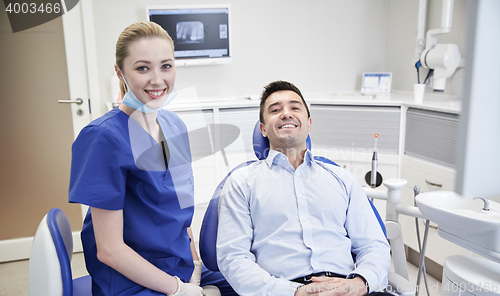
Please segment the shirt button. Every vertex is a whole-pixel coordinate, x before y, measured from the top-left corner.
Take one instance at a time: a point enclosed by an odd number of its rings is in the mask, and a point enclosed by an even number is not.
[[[304,196],[301,194],[299,194],[299,197],[302,198]]]

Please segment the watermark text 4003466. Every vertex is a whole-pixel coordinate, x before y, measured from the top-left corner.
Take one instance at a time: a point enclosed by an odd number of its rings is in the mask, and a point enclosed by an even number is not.
[[[7,4],[6,10],[9,14],[16,13],[16,14],[20,13],[24,13],[24,14],[28,13],[32,14],[37,13],[45,13],[49,14],[54,13],[59,14],[61,10],[61,3],[21,3],[15,2],[13,3],[11,2]]]
[[[21,31],[35,27],[57,18],[69,11],[77,5],[79,0],[30,0],[26,1],[12,0],[4,0],[5,10],[8,16],[13,33]]]

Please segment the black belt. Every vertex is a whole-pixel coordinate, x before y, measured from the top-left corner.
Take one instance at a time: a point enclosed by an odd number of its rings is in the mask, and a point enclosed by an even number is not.
[[[303,284],[308,284],[312,282],[311,278],[313,277],[317,277],[324,276],[331,277],[346,278],[346,276],[345,275],[341,275],[336,273],[330,272],[326,271],[328,272],[324,272],[314,273],[309,275],[296,278],[291,280],[292,281]]]

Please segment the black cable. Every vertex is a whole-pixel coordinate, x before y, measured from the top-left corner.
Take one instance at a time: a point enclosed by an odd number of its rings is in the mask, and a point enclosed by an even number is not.
[[[434,69],[429,69],[429,72],[428,72],[426,77],[423,83],[426,84],[428,80],[431,76],[433,76]]]

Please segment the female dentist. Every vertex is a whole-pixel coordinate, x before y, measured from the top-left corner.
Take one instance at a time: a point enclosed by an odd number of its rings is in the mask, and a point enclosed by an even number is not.
[[[171,37],[157,24],[150,22],[141,22],[129,26],[121,34],[116,45],[116,72],[121,82],[123,101],[121,105],[92,122],[81,131],[72,148],[72,162],[69,195],[69,202],[90,205],[81,234],[87,269],[92,278],[92,295],[172,295],[193,296],[206,295],[199,282],[218,286],[223,295],[236,295],[221,274],[203,270],[194,246],[190,225],[194,211],[194,191],[190,149],[187,128],[180,118],[172,112],[162,109],[175,95],[174,85],[176,72],[174,61],[174,46]]]

